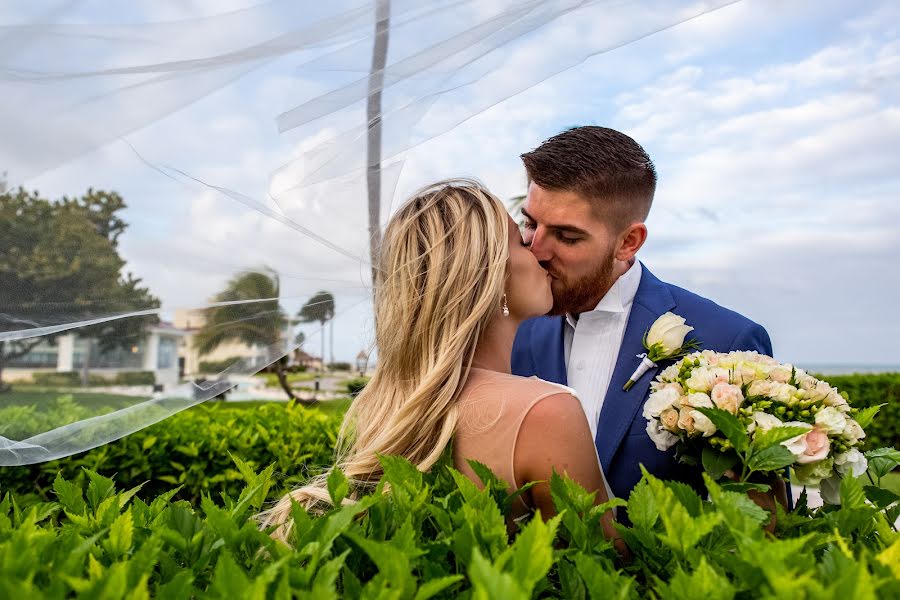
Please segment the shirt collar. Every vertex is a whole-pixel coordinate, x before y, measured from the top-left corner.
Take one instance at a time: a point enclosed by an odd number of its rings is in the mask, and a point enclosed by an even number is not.
[[[594,313],[619,313],[626,312],[630,307],[636,295],[641,279],[642,269],[640,261],[635,260],[629,269],[619,277],[610,289],[599,302],[594,310],[581,314],[581,316]],[[573,314],[565,313],[566,321],[574,329],[578,320]]]

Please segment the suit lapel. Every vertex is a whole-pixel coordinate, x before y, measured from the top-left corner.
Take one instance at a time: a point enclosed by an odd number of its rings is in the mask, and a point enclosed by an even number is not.
[[[538,377],[546,381],[567,385],[567,376],[565,362],[563,336],[564,317],[544,317],[535,323],[531,338],[531,349],[533,363],[536,367]]]
[[[609,471],[611,461],[638,411],[646,398],[651,383],[658,371],[651,369],[627,392],[622,389],[640,361],[636,356],[645,351],[642,341],[645,333],[659,316],[675,307],[675,302],[669,289],[642,265],[641,280],[632,307],[617,360],[602,407],[595,441],[602,466]]]

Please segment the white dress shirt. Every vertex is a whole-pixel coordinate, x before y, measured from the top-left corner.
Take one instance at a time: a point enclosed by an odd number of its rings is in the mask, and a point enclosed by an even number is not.
[[[592,435],[595,439],[601,410],[621,346],[634,298],[641,280],[642,269],[639,261],[635,260],[634,264],[616,281],[594,310],[575,316],[566,313],[567,325],[564,329],[564,349],[566,362],[568,385],[575,389],[591,428]]]

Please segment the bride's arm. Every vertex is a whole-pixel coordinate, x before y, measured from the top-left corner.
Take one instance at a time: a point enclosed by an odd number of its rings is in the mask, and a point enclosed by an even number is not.
[[[595,504],[602,504],[608,500],[605,483],[599,465],[596,450],[585,415],[578,399],[567,393],[558,393],[540,400],[533,406],[522,421],[514,451],[514,466],[516,481],[521,485],[534,481],[541,482],[530,489],[534,507],[539,509],[543,519],[549,519],[557,512],[552,500],[549,483],[553,470],[567,475],[587,490],[596,492]],[[607,511],[602,520],[604,532],[609,539],[616,540],[617,550],[623,554],[624,547],[613,525],[614,518],[611,510]]]

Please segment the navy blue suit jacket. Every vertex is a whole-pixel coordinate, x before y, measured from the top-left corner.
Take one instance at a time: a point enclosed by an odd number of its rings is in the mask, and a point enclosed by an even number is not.
[[[664,453],[658,450],[646,431],[647,420],[642,416],[642,407],[648,396],[650,383],[660,371],[674,362],[664,361],[649,371],[627,392],[622,389],[639,362],[635,355],[644,352],[642,340],[645,333],[659,316],[667,312],[672,312],[686,319],[686,323],[695,329],[688,335],[697,339],[703,349],[724,352],[739,350],[753,350],[772,356],[771,342],[764,328],[741,315],[684,289],[662,282],[642,265],[643,271],[624,334],[621,348],[600,414],[595,443],[605,476],[615,496],[626,499],[641,477],[640,465],[659,478],[684,482],[699,490],[703,490],[701,468],[679,464],[674,457],[674,448]],[[536,376],[542,379],[567,385],[563,337],[565,316],[535,318],[524,322],[517,332],[512,355],[512,373],[523,376]]]

